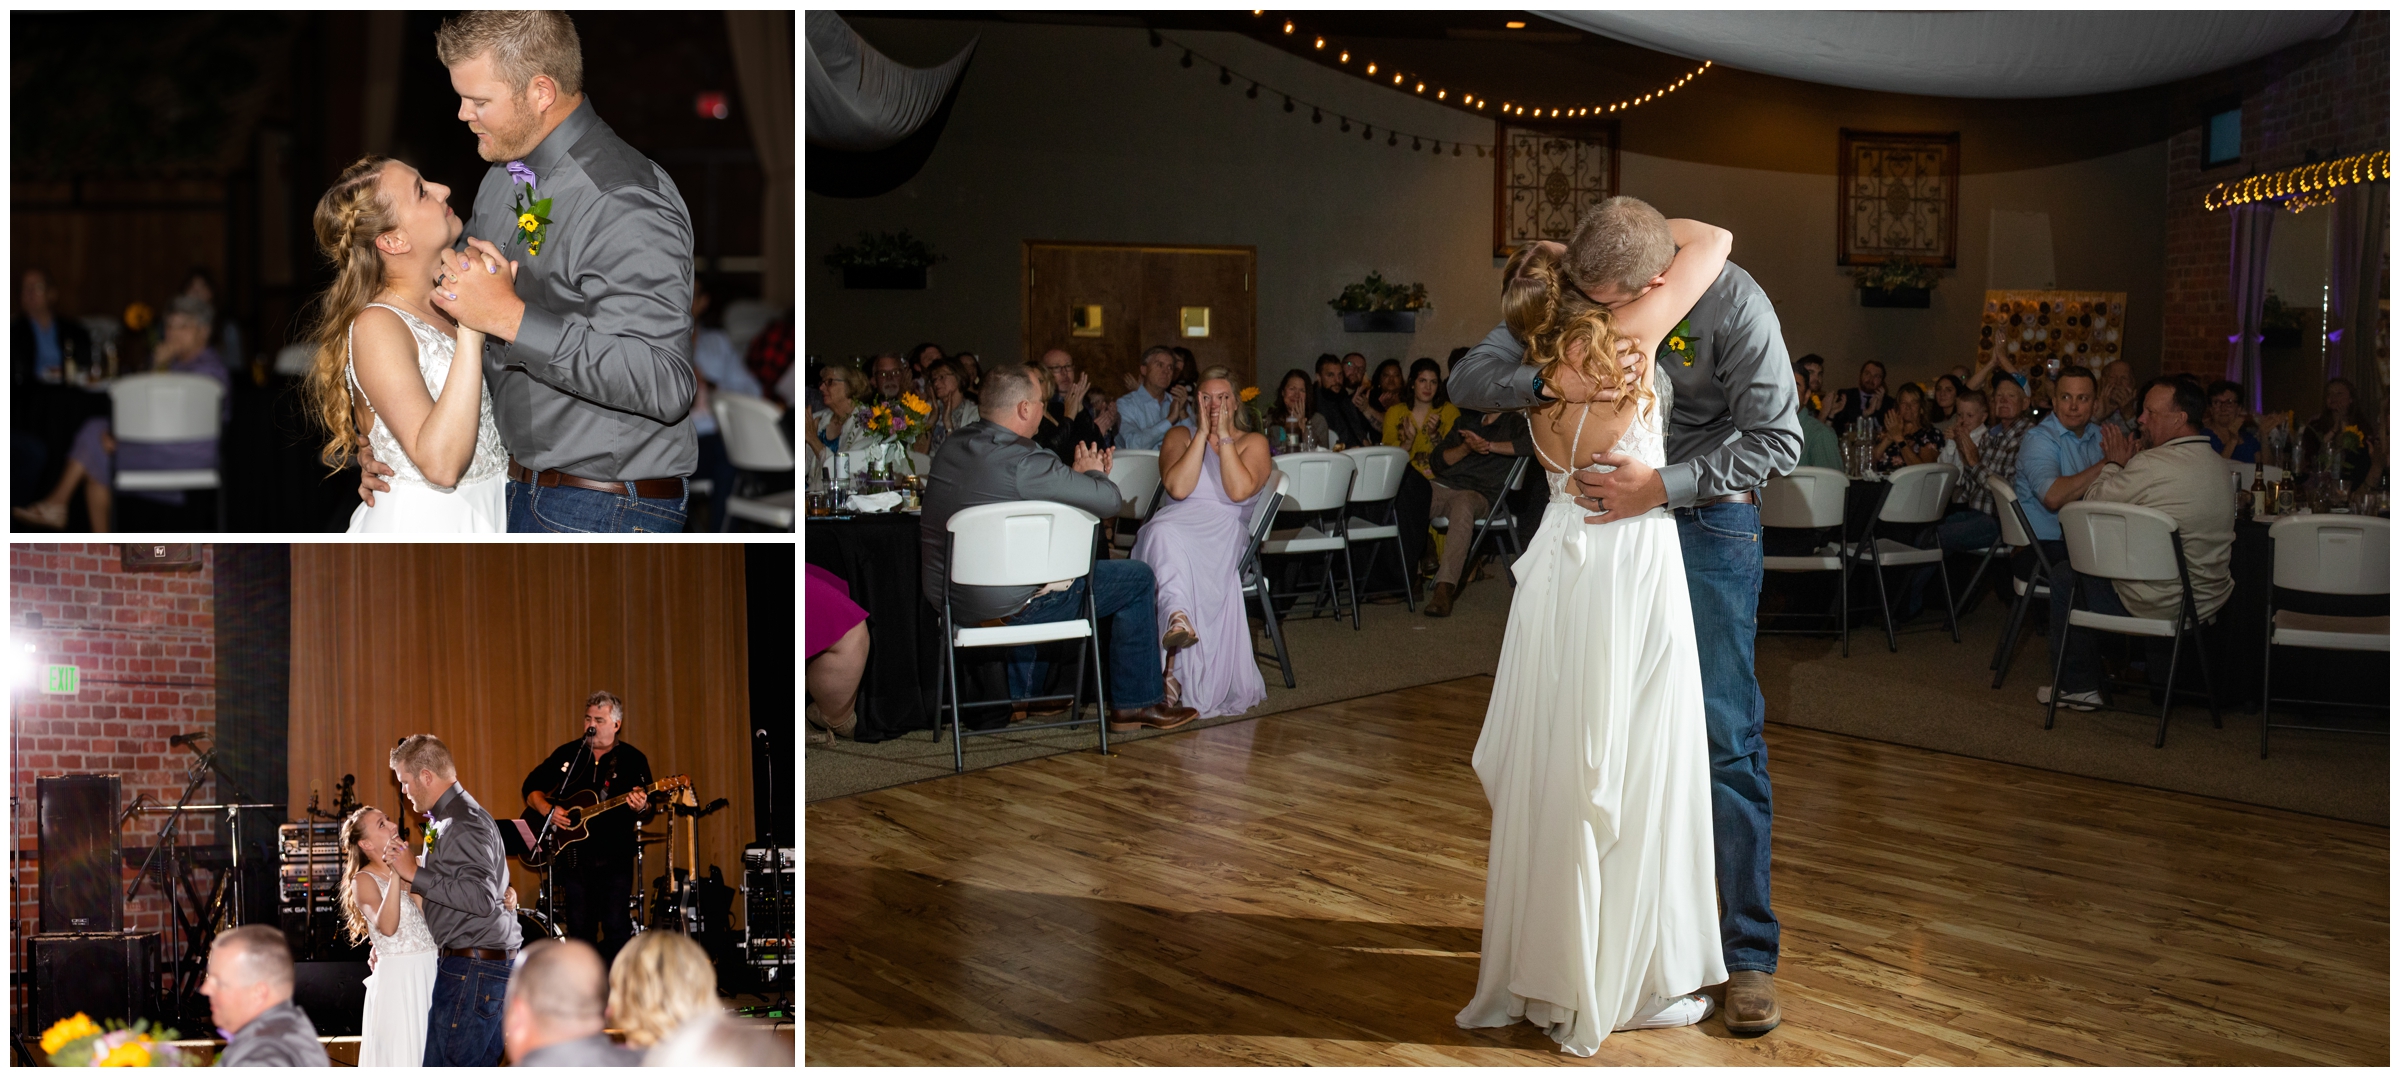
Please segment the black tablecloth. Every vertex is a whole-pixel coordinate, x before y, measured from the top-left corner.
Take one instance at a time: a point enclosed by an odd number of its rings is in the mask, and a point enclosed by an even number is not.
[[[864,742],[876,742],[935,727],[936,689],[941,673],[939,615],[923,598],[920,586],[920,516],[911,513],[891,513],[832,519],[808,519],[803,540],[807,562],[834,573],[849,584],[852,599],[869,613],[870,652],[861,687],[856,738]]]

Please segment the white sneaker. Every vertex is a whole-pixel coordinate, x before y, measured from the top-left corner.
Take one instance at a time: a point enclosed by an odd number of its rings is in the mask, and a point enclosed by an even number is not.
[[[2058,705],[2063,709],[2087,712],[2097,710],[2105,702],[2098,692],[2094,691],[2065,693],[2060,695]],[[2052,686],[2043,686],[2037,689],[2037,702],[2046,706],[2051,702]]]
[[[1684,1027],[1701,1023],[1715,1011],[1715,1004],[1712,998],[1701,992],[1674,998],[1656,997],[1629,1023],[1614,1031],[1622,1031]]]

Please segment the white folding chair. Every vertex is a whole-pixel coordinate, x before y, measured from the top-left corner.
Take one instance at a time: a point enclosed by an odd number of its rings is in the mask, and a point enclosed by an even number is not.
[[[2011,483],[1996,477],[1986,477],[1986,487],[1994,493],[1996,514],[2001,530],[2001,544],[2014,548],[2031,549],[2037,568],[2031,580],[2015,576],[2012,565],[2011,577],[2016,595],[2006,626],[1997,645],[1989,667],[1995,670],[1993,688],[2001,688],[2018,647],[2032,603],[2037,600],[2046,602],[2051,599],[2050,582],[2052,566],[2043,548],[2031,533],[2030,523]]]
[[[1263,495],[1254,510],[1246,535],[1246,545],[1239,571],[1245,602],[1255,599],[1258,603],[1264,629],[1274,650],[1273,657],[1282,673],[1288,688],[1296,687],[1295,674],[1280,630],[1279,619],[1274,608],[1268,583],[1258,557],[1291,480],[1288,475],[1279,471],[1274,474],[1274,489]]]
[[[2162,748],[2174,701],[2178,665],[2187,633],[2196,646],[2212,719],[2222,729],[2211,669],[2176,520],[2161,511],[2124,503],[2080,501],[2061,507],[2060,526],[2078,584],[2066,598],[2069,612],[2063,637],[2054,643],[2057,651],[2044,729],[2052,729],[2063,692],[2059,686],[2069,637],[2078,629],[2172,640],[2172,648],[2155,746]],[[2082,599],[2082,576],[2111,580],[2178,581],[2181,591],[2178,614],[2167,619],[2105,614],[2077,607]]]
[[[1533,456],[1518,456],[1506,476],[1499,499],[1487,507],[1483,516],[1474,520],[1465,564],[1471,569],[1485,535],[1501,532],[1506,534],[1512,558],[1523,552],[1517,516],[1509,502],[1509,494],[1520,488],[1529,471]],[[1429,520],[1431,527],[1448,533],[1450,520],[1444,516]],[[1455,536],[1448,536],[1444,541],[1455,541]]]
[[[1770,479],[1759,495],[1760,522],[1763,527],[1821,530],[1843,527],[1850,479],[1840,470],[1820,467],[1797,467],[1790,474]],[[1849,568],[1851,559],[1843,556],[1838,542],[1807,555],[1764,557],[1766,571],[1792,573],[1837,572],[1839,584],[1835,594],[1835,611],[1825,614],[1788,614],[1783,616],[1822,616],[1836,620],[1844,657],[1849,655]],[[1816,629],[1773,629],[1761,627],[1756,630],[1764,634],[1819,634]]]
[[[1106,698],[1094,595],[1096,587],[1086,582],[1081,619],[1034,624],[966,627],[957,623],[951,604],[951,586],[1041,586],[1055,581],[1085,579],[1093,573],[1098,518],[1076,507],[1046,501],[1015,501],[981,505],[958,511],[947,521],[949,570],[938,595],[944,638],[944,682],[937,686],[937,740],[940,716],[946,711],[951,720],[956,771],[964,772],[964,738],[987,733],[1020,732],[1095,723],[1099,728],[1099,752],[1107,754]],[[956,651],[961,648],[1015,646],[1067,639],[1086,639],[1088,644],[1078,649],[1076,683],[1071,695],[1035,697],[1026,703],[1072,700],[1067,720],[1036,725],[1013,723],[994,730],[970,731],[963,724],[964,709],[1012,706],[1012,699],[965,702],[959,691]],[[1096,711],[1091,719],[1081,718],[1082,690],[1087,667],[1093,680]]]
[[[2389,596],[2390,522],[2376,517],[2325,514],[2282,518],[2268,532],[2273,554],[2273,582],[2266,605],[2266,641],[2262,675],[2261,758],[2267,757],[2269,734],[2275,729],[2388,736],[2389,729],[2378,730],[2275,722],[2273,718],[2272,665],[2276,646],[2325,650],[2390,652],[2389,616],[2337,616],[2276,609],[2274,597],[2279,590],[2341,596]],[[2372,705],[2288,697],[2279,702],[2315,707],[2372,709]]]
[[[1309,515],[1311,521],[1297,528],[1273,531],[1260,549],[1266,555],[1322,554],[1324,575],[1312,613],[1324,607],[1329,592],[1338,618],[1344,593],[1348,594],[1350,616],[1355,629],[1359,627],[1359,605],[1348,541],[1345,534],[1347,502],[1357,463],[1350,457],[1337,451],[1287,453],[1274,459],[1274,468],[1292,479],[1285,489],[1284,509]],[[1345,588],[1332,576],[1333,559],[1337,553],[1342,557]]]
[[[112,408],[111,432],[119,443],[183,443],[218,440],[224,387],[212,378],[190,373],[151,373],[123,376],[109,386]],[[115,471],[113,488],[120,491],[213,491],[218,532],[226,531],[226,506],[219,469],[207,468]],[[94,521],[95,528],[107,522]]]
[[[1930,525],[1944,519],[1960,474],[1953,464],[1930,463],[1905,466],[1890,474],[1888,491],[1876,516],[1877,522],[1907,525]],[[1931,564],[1938,566],[1950,633],[1960,643],[1955,599],[1950,590],[1945,553],[1939,547],[1920,549],[1892,539],[1875,537],[1871,527],[1846,549],[1846,556],[1873,567],[1890,650],[1897,652],[1897,630],[1884,569]]]
[[[1410,611],[1414,612],[1414,574],[1403,552],[1396,508],[1396,494],[1410,460],[1407,450],[1392,446],[1366,446],[1343,451],[1355,461],[1356,470],[1349,499],[1350,506],[1385,503],[1384,522],[1376,523],[1356,515],[1348,516],[1345,536],[1353,547],[1368,543],[1388,543],[1400,564],[1401,590]],[[1375,567],[1386,546],[1376,545],[1372,550],[1363,576],[1372,580]]]
[[[1148,517],[1162,491],[1160,468],[1160,452],[1155,450],[1117,449],[1114,454],[1109,476],[1124,499],[1123,507],[1117,515],[1119,520],[1143,520]],[[1114,540],[1114,547],[1121,549],[1131,549],[1137,536],[1120,525]]]
[[[740,471],[756,473],[791,472],[796,464],[792,448],[777,425],[781,410],[763,398],[731,393],[713,393],[710,401],[729,459]],[[796,526],[796,488],[761,497],[735,496],[735,491],[726,491],[721,529],[730,530],[733,519],[739,518],[777,530],[790,531]]]

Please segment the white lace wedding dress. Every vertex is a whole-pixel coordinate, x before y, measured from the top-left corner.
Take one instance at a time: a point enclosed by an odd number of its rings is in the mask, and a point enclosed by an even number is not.
[[[377,413],[368,438],[375,458],[393,468],[389,491],[377,493],[372,507],[363,503],[352,513],[350,533],[507,532],[506,479],[507,452],[499,437],[488,392],[482,394],[476,446],[469,466],[454,488],[431,485]],[[430,395],[438,402],[458,344],[454,334],[389,304],[372,303],[399,315],[415,337],[420,372]],[[362,397],[366,395],[356,379],[354,351],[345,371],[350,387]]]
[[[1590,1056],[1610,1032],[1650,1019],[1672,1000],[1726,979],[1715,900],[1709,756],[1698,657],[1677,524],[1664,508],[1609,525],[1586,524],[1571,477],[1543,455],[1551,493],[1538,530],[1515,565],[1516,587],[1492,694],[1473,762],[1493,812],[1478,992],[1456,1019],[1461,1027],[1496,1027],[1528,1019],[1575,1055]],[[1624,434],[1615,450],[1663,468],[1663,441],[1653,407]]]
[[[379,910],[360,905],[368,920],[368,935],[374,955],[374,970],[367,980],[361,1027],[360,1066],[418,1067],[422,1064],[432,996],[438,965],[438,950],[417,903],[403,894],[394,896],[394,880],[377,879],[384,900],[401,900],[400,918],[394,935],[380,935],[373,926]]]

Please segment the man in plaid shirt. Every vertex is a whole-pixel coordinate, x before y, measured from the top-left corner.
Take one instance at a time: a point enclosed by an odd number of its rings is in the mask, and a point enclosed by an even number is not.
[[[1995,499],[1984,480],[1992,476],[2013,483],[2018,455],[2025,435],[2034,425],[2025,412],[2027,402],[2023,389],[2011,381],[1998,379],[1991,393],[1993,425],[1985,430],[1978,446],[1977,460],[1969,463],[1961,473],[1967,506],[1990,516],[1996,511]]]

